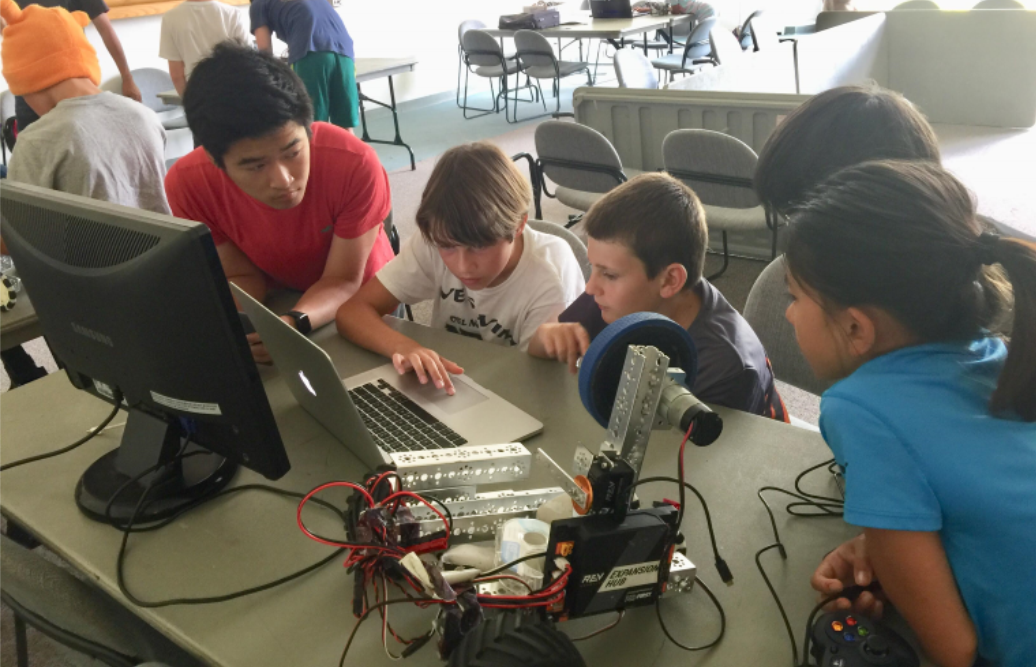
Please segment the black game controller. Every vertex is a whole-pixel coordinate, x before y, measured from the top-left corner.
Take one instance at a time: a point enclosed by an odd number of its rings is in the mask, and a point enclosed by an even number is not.
[[[868,667],[873,666],[896,667],[919,667],[920,661],[915,651],[902,637],[877,622],[858,614],[844,610],[822,615],[813,627],[811,652],[819,667]]]

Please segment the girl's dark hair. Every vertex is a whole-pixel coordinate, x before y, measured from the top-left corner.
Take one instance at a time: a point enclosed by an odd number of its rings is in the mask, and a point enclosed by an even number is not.
[[[899,159],[941,162],[936,135],[922,113],[899,93],[883,89],[873,83],[865,86],[848,86],[831,89],[815,96],[788,115],[775,129],[761,151],[755,174],[755,190],[763,204],[781,213],[788,213],[806,194],[823,180],[843,168],[871,160]]]
[[[795,212],[789,232],[787,267],[794,279],[816,294],[822,303],[840,307],[873,306],[890,313],[922,342],[968,341],[984,334],[1010,302],[1013,287],[1014,314],[1013,335],[1007,359],[989,407],[995,415],[1012,411],[1026,421],[1036,421],[1036,245],[983,233],[969,192],[956,178],[933,163],[901,161],[874,161],[844,169],[822,183]]]
[[[267,53],[227,41],[217,45],[210,56],[199,62],[192,72],[183,96],[186,119],[197,143],[209,153],[220,168],[224,167],[223,158],[234,143],[243,139],[253,139],[263,137],[293,121],[309,132],[313,117],[313,108],[304,84],[288,65]]]

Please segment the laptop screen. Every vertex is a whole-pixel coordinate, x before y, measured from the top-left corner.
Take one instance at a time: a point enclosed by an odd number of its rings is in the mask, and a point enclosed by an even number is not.
[[[590,0],[592,18],[632,18],[632,12],[630,0]]]

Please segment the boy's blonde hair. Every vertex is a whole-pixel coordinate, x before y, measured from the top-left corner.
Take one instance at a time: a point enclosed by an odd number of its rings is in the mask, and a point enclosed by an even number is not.
[[[461,246],[477,248],[491,246],[502,240],[512,241],[523,218],[527,213],[531,202],[530,186],[513,162],[495,145],[485,140],[453,147],[441,156],[424,190],[416,218],[417,224],[425,240],[437,246]]]
[[[584,217],[583,224],[589,237],[599,241],[621,242],[643,263],[647,276],[654,279],[665,267],[675,263],[683,265],[688,275],[684,290],[694,286],[701,280],[708,238],[704,210],[696,194],[683,183],[665,173],[651,173],[638,176],[610,191],[594,204]]]

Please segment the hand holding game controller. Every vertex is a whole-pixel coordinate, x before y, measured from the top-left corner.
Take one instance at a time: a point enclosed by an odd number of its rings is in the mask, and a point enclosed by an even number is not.
[[[902,637],[874,620],[847,610],[840,610],[822,615],[813,627],[812,634],[813,643],[811,652],[819,667],[868,667],[874,665],[889,667],[919,667],[920,663],[917,653]]]
[[[879,620],[883,614],[884,602],[881,596],[874,591],[878,588],[866,550],[866,541],[863,533],[844,543],[826,555],[811,578],[811,586],[824,596],[841,595],[827,609],[852,610]],[[847,594],[849,590],[858,587],[866,588],[852,595]]]

